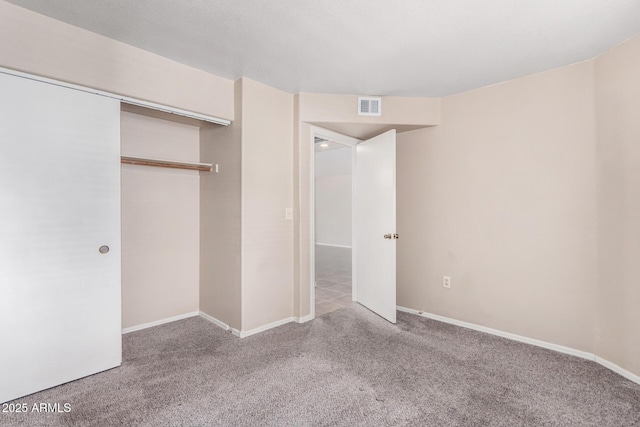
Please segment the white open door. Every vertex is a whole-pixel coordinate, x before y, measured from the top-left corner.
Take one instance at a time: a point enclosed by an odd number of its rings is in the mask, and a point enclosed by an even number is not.
[[[114,367],[121,363],[120,234],[120,105],[116,100],[0,73],[0,234],[0,329],[2,333],[0,345],[0,402],[4,402]]]
[[[396,130],[391,130],[385,133],[363,142],[357,146],[356,164],[355,221],[357,253],[356,257],[357,301],[374,312],[393,323],[396,322],[396,156]]]

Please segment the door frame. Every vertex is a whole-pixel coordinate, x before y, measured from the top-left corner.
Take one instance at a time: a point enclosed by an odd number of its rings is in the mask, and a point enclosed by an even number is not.
[[[357,248],[355,229],[354,225],[356,217],[355,207],[356,185],[356,147],[362,140],[344,135],[337,132],[322,128],[311,124],[310,139],[310,181],[309,196],[310,222],[310,269],[310,319],[315,319],[315,248],[316,244],[315,223],[315,138],[320,137],[346,146],[351,147],[352,173],[352,189],[351,193],[352,197],[352,296],[352,300],[357,302],[357,280],[355,266],[356,266]]]

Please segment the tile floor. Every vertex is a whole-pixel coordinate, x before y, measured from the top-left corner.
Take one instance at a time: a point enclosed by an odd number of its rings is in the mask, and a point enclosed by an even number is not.
[[[316,317],[347,306],[352,304],[351,259],[351,248],[345,248],[335,247],[320,245],[316,245],[316,268],[315,305]]]

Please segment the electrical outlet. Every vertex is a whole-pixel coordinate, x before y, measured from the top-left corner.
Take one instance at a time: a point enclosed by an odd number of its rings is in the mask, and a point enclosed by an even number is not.
[[[446,288],[450,288],[451,286],[451,280],[450,276],[443,276],[443,287]]]

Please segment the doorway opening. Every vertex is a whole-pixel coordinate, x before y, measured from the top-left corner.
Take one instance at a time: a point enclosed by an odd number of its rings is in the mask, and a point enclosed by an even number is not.
[[[356,145],[361,141],[332,131],[313,126],[311,134],[313,147],[311,154],[312,175],[311,186],[311,223],[313,234],[311,241],[311,304],[313,317],[318,316],[349,306],[356,298],[355,264],[354,213],[353,206],[355,178]]]

